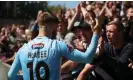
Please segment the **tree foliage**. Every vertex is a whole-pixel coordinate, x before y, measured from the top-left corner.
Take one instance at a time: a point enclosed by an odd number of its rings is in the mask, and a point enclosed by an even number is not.
[[[21,18],[25,18],[29,19],[30,18],[34,18],[35,20],[38,11],[41,10],[45,11],[49,10],[53,12],[54,13],[60,12],[58,11],[63,8],[62,7],[61,5],[53,6],[49,6],[49,2],[45,1],[20,1],[18,2],[17,3],[17,7],[16,5],[17,9],[17,12],[16,10],[17,16],[15,17]]]
[[[46,1],[41,2],[37,1],[31,1],[33,2],[29,1],[30,2],[24,1],[20,1],[22,2],[18,2],[17,7],[18,8],[16,12],[17,12],[17,17],[22,18],[35,18],[38,11],[40,10],[44,10],[46,8],[44,7],[48,5]]]
[[[3,1],[1,2],[0,3],[0,17],[5,18],[21,19],[36,19],[37,12],[40,10],[47,11],[52,11],[54,13],[58,13],[64,6],[59,5],[55,6],[56,5],[50,6],[48,1]]]

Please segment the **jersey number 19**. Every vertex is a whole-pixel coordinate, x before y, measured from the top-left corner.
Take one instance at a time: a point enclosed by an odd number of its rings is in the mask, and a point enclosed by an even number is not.
[[[35,69],[37,80],[49,80],[49,70],[48,65],[43,61],[39,61],[41,62],[38,62]],[[27,64],[27,66],[30,70],[29,69],[30,73],[30,80],[34,80],[33,73],[33,62],[31,62]],[[43,67],[45,71],[45,77],[43,78],[40,77],[40,68]]]

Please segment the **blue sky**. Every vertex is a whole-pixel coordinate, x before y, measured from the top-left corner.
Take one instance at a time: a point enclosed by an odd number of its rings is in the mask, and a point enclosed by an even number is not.
[[[49,1],[49,5],[60,5],[58,4],[62,5],[66,4],[64,5],[68,8],[74,8],[78,5],[79,1]]]

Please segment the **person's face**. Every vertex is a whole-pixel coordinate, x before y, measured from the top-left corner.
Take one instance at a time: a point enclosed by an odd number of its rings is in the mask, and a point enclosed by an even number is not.
[[[113,2],[111,1],[109,1],[107,5],[109,9],[110,8],[113,6]]]
[[[112,8],[113,11],[117,10],[116,9],[116,5],[113,5]]]
[[[22,46],[20,41],[17,41],[17,47],[21,48],[20,47]]]
[[[130,8],[127,13],[127,17],[129,17],[133,16],[133,8]]]
[[[93,32],[92,34],[91,28],[90,30],[86,29],[82,29],[83,33],[85,36],[89,45],[90,42],[92,37]]]
[[[64,24],[62,23],[64,22],[60,22],[58,25],[57,30],[59,32],[65,32],[66,29]]]
[[[80,29],[76,29],[75,32],[74,32],[77,37],[78,38],[82,36],[83,34],[82,30]]]
[[[59,23],[57,29],[58,32],[61,32],[62,30],[62,25],[63,24]]]
[[[120,35],[120,32],[117,31],[117,27],[114,25],[107,25],[106,28],[106,34],[108,42],[112,44],[112,45],[117,44],[117,41],[120,41],[118,39]]]
[[[67,19],[71,17],[72,15],[71,10],[67,10],[65,14],[65,19]]]
[[[92,31],[85,28],[81,28],[83,29],[76,29],[75,35],[76,33],[77,38],[83,41],[87,41],[88,45],[90,43],[92,36],[93,32],[92,34]]]

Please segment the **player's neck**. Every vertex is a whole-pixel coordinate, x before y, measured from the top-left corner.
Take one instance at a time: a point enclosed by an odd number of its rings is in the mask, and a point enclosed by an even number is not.
[[[45,36],[51,38],[52,34],[50,34],[50,32],[45,28],[47,27],[41,27],[40,29],[39,27],[39,32],[38,36]]]

